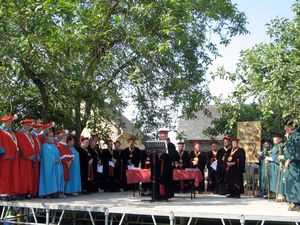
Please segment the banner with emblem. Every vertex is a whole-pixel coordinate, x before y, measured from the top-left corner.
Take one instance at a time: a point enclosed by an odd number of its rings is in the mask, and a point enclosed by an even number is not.
[[[257,163],[259,162],[256,156],[257,156],[257,152],[261,149],[261,132],[262,130],[261,125],[261,121],[246,121],[242,122],[238,122],[237,127],[237,137],[240,139],[239,146],[245,150],[246,154],[246,162],[253,163]]]

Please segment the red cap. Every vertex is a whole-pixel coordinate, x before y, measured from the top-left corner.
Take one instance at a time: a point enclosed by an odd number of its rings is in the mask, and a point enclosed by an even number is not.
[[[114,144],[119,143],[121,146],[121,142],[118,140],[117,139],[114,143]]]
[[[55,135],[59,136],[63,134],[67,134],[68,135],[69,134],[69,130],[65,130],[67,129],[63,130],[59,130],[55,132]]]
[[[6,122],[17,119],[18,118],[16,114],[12,115],[9,115],[5,116],[0,119],[1,122]]]
[[[82,142],[86,140],[89,140],[89,137],[80,136],[79,141]]]
[[[55,126],[55,122],[52,122],[44,124],[43,128],[51,128]]]
[[[176,144],[178,145],[184,145],[185,143],[181,141]]]
[[[197,144],[201,145],[199,144],[201,144],[199,140],[193,142],[193,146],[195,146]]]
[[[231,141],[231,138],[226,136],[224,138],[223,136],[223,141]]]
[[[33,126],[33,128],[43,128],[44,125],[40,123],[34,123]]]
[[[33,123],[35,121],[31,119],[25,119],[23,120],[19,123],[24,124]]]
[[[231,138],[231,141],[234,141],[239,142],[241,140],[237,138]]]

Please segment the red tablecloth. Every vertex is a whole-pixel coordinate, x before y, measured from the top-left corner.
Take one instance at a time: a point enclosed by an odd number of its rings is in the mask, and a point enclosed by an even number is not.
[[[173,180],[194,180],[194,183],[195,187],[198,187],[203,178],[201,171],[197,169],[192,169],[194,170],[173,170]],[[141,182],[144,183],[151,182],[150,176],[151,174],[150,169],[132,169],[130,170],[126,170],[126,174],[127,182],[128,184]]]

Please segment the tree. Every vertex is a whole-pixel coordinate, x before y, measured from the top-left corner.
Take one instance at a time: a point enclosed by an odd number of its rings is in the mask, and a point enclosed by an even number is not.
[[[168,0],[164,1],[132,0],[93,1],[63,0],[56,1],[50,0],[29,0],[27,1],[4,1],[0,6],[0,30],[1,82],[1,112],[17,112],[23,116],[27,115],[47,121],[54,120],[64,127],[75,128],[79,132],[90,119],[96,124],[117,119],[128,101],[138,107],[137,125],[147,132],[156,128],[159,122],[167,124],[170,118],[170,112],[183,106],[184,116],[192,116],[210,97],[204,78],[207,68],[218,53],[217,44],[210,40],[211,35],[217,36],[221,44],[228,44],[232,36],[246,33],[245,24],[245,15],[237,10],[236,6],[225,0]]]
[[[220,104],[221,110],[227,106],[228,102],[235,103],[249,103],[249,106],[242,105],[243,109],[239,106],[239,110],[232,107],[233,111],[228,112],[221,120],[225,123],[223,127],[227,127],[233,120],[227,118],[241,119],[242,118],[250,120],[254,114],[250,113],[245,117],[236,117],[235,114],[241,115],[251,107],[252,112],[255,111],[255,118],[261,120],[264,128],[278,132],[283,130],[283,120],[288,117],[299,121],[300,117],[300,110],[299,106],[300,100],[300,22],[300,3],[294,5],[295,18],[292,21],[284,18],[275,18],[267,27],[267,33],[271,39],[271,43],[262,43],[255,46],[253,48],[242,51],[237,69],[234,73],[228,73],[221,69],[218,75],[239,83],[231,98],[225,101],[225,105]]]

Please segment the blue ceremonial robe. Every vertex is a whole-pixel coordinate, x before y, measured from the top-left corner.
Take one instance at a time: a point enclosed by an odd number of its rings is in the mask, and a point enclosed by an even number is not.
[[[81,192],[82,188],[81,187],[81,180],[80,165],[80,161],[79,154],[75,148],[71,146],[68,146],[69,148],[72,152],[74,156],[74,158],[70,168],[70,180],[66,183],[65,192],[66,193],[76,193]]]
[[[41,155],[40,173],[39,192],[39,196],[43,196],[56,193],[59,192],[63,192],[64,190],[64,180],[62,163],[57,163],[54,161],[61,158],[60,153],[57,147],[52,143],[47,143],[47,142],[42,145],[40,156]]]

